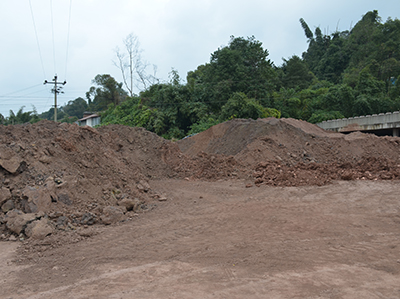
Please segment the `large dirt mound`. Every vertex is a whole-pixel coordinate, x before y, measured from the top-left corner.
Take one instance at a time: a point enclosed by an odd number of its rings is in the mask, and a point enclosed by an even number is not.
[[[175,143],[164,139],[144,129],[113,125],[95,129],[88,127],[44,121],[32,125],[0,126],[0,240],[12,236],[42,238],[56,231],[67,230],[96,223],[109,224],[123,221],[135,216],[138,212],[153,208],[159,200],[166,200],[164,195],[151,188],[151,180],[175,177],[190,179],[216,180],[230,177],[250,180],[246,186],[266,184],[278,186],[321,185],[337,179],[399,179],[399,137],[378,137],[373,135],[358,133],[347,135],[326,132],[314,125],[298,120],[269,118],[257,120],[234,120],[217,125],[204,132]]]
[[[162,160],[165,150],[171,155],[181,152],[173,144],[141,128],[132,128],[120,126],[111,126],[95,129],[73,125],[43,121],[33,125],[0,126],[0,173],[1,177],[0,204],[4,216],[0,216],[0,225],[17,235],[24,234],[42,237],[56,228],[65,230],[72,229],[79,225],[88,225],[98,222],[108,224],[125,219],[141,209],[150,208],[147,204],[149,198],[160,196],[150,189],[148,178],[167,177],[172,173],[169,166]]]
[[[374,135],[357,132],[348,135],[325,131],[317,126],[300,120],[267,118],[255,120],[234,120],[217,125],[204,132],[178,142],[180,149],[185,153],[194,157],[201,153],[209,155],[220,154],[229,155],[247,170],[254,170],[253,175],[256,185],[265,184],[280,186],[314,185],[322,185],[332,180],[343,179],[395,179],[399,177],[400,139],[396,137],[378,137]]]

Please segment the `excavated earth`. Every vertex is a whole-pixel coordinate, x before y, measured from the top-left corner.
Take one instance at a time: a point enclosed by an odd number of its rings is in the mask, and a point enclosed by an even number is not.
[[[234,120],[217,125],[204,132],[173,143],[143,129],[115,125],[95,128],[44,121],[31,125],[0,126],[0,298],[400,298],[400,200],[399,196],[400,160],[400,137],[383,137],[357,132],[345,135],[325,131],[314,125],[299,120],[269,118],[256,120]]]

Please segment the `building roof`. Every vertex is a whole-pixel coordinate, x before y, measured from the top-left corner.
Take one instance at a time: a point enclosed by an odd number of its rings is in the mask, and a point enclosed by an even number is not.
[[[97,114],[91,114],[91,115],[84,117],[83,118],[78,120],[79,121],[84,121],[91,118],[94,118],[101,117]]]

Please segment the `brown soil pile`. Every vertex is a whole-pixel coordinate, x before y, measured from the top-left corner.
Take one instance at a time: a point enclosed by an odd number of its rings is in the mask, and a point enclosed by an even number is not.
[[[399,137],[377,137],[373,135],[358,133],[347,135],[326,132],[314,125],[298,120],[269,118],[257,120],[234,120],[217,125],[202,133],[175,143],[166,140],[144,129],[113,125],[96,129],[44,121],[32,125],[0,126],[0,239],[33,237],[39,240],[56,231],[68,231],[76,228],[97,223],[108,224],[119,222],[133,217],[139,212],[153,208],[158,200],[165,201],[165,196],[151,188],[151,180],[177,177],[190,179],[217,180],[223,178],[250,178],[255,185],[266,184],[278,186],[321,185],[337,179],[397,179],[399,175]]]
[[[166,149],[174,147],[171,143],[143,129],[118,126],[103,127],[98,130],[87,127],[80,127],[76,125],[60,124],[48,121],[43,121],[33,125],[9,126],[0,126],[1,145],[0,150],[0,168],[1,182],[0,203],[3,214],[0,218],[0,223],[4,224],[2,228],[17,235],[23,234],[40,238],[56,229],[69,230],[79,225],[90,225],[98,222],[108,224],[125,219],[141,209],[149,208],[146,203],[149,198],[161,196],[152,191],[148,183],[148,178],[168,177],[171,169],[163,161],[163,154]],[[170,150],[171,154],[180,150]]]
[[[278,162],[262,162],[258,164],[253,175],[256,187],[262,184],[276,186],[291,186],[314,185],[322,186],[334,180],[384,180],[399,179],[400,175],[400,165],[394,164],[385,158],[379,159],[371,156],[356,162],[350,163],[349,162],[341,163],[334,162],[330,163],[323,163],[319,164],[314,162],[306,163],[301,162],[296,165],[292,166],[283,165]]]
[[[378,137],[374,135],[357,132],[348,135],[337,133],[328,132],[314,125],[301,120],[268,118],[256,120],[234,120],[217,125],[204,132],[178,142],[180,149],[185,153],[194,157],[200,154],[212,155],[216,154],[231,155],[234,160],[246,170],[255,170],[252,174],[256,185],[265,184],[278,186],[323,185],[333,180],[380,179],[395,179],[399,178],[400,164],[400,139],[396,137]]]

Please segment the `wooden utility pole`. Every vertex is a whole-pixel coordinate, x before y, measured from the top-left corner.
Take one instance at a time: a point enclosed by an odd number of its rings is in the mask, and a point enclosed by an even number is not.
[[[46,80],[45,79],[44,84],[54,84],[54,89],[51,90],[54,92],[54,121],[57,122],[57,94],[61,92],[62,92],[61,89],[63,87],[57,87],[57,84],[65,85],[67,82],[65,81],[61,83],[59,82],[57,82],[57,75],[55,75],[53,80],[52,81],[54,82],[49,82]]]

